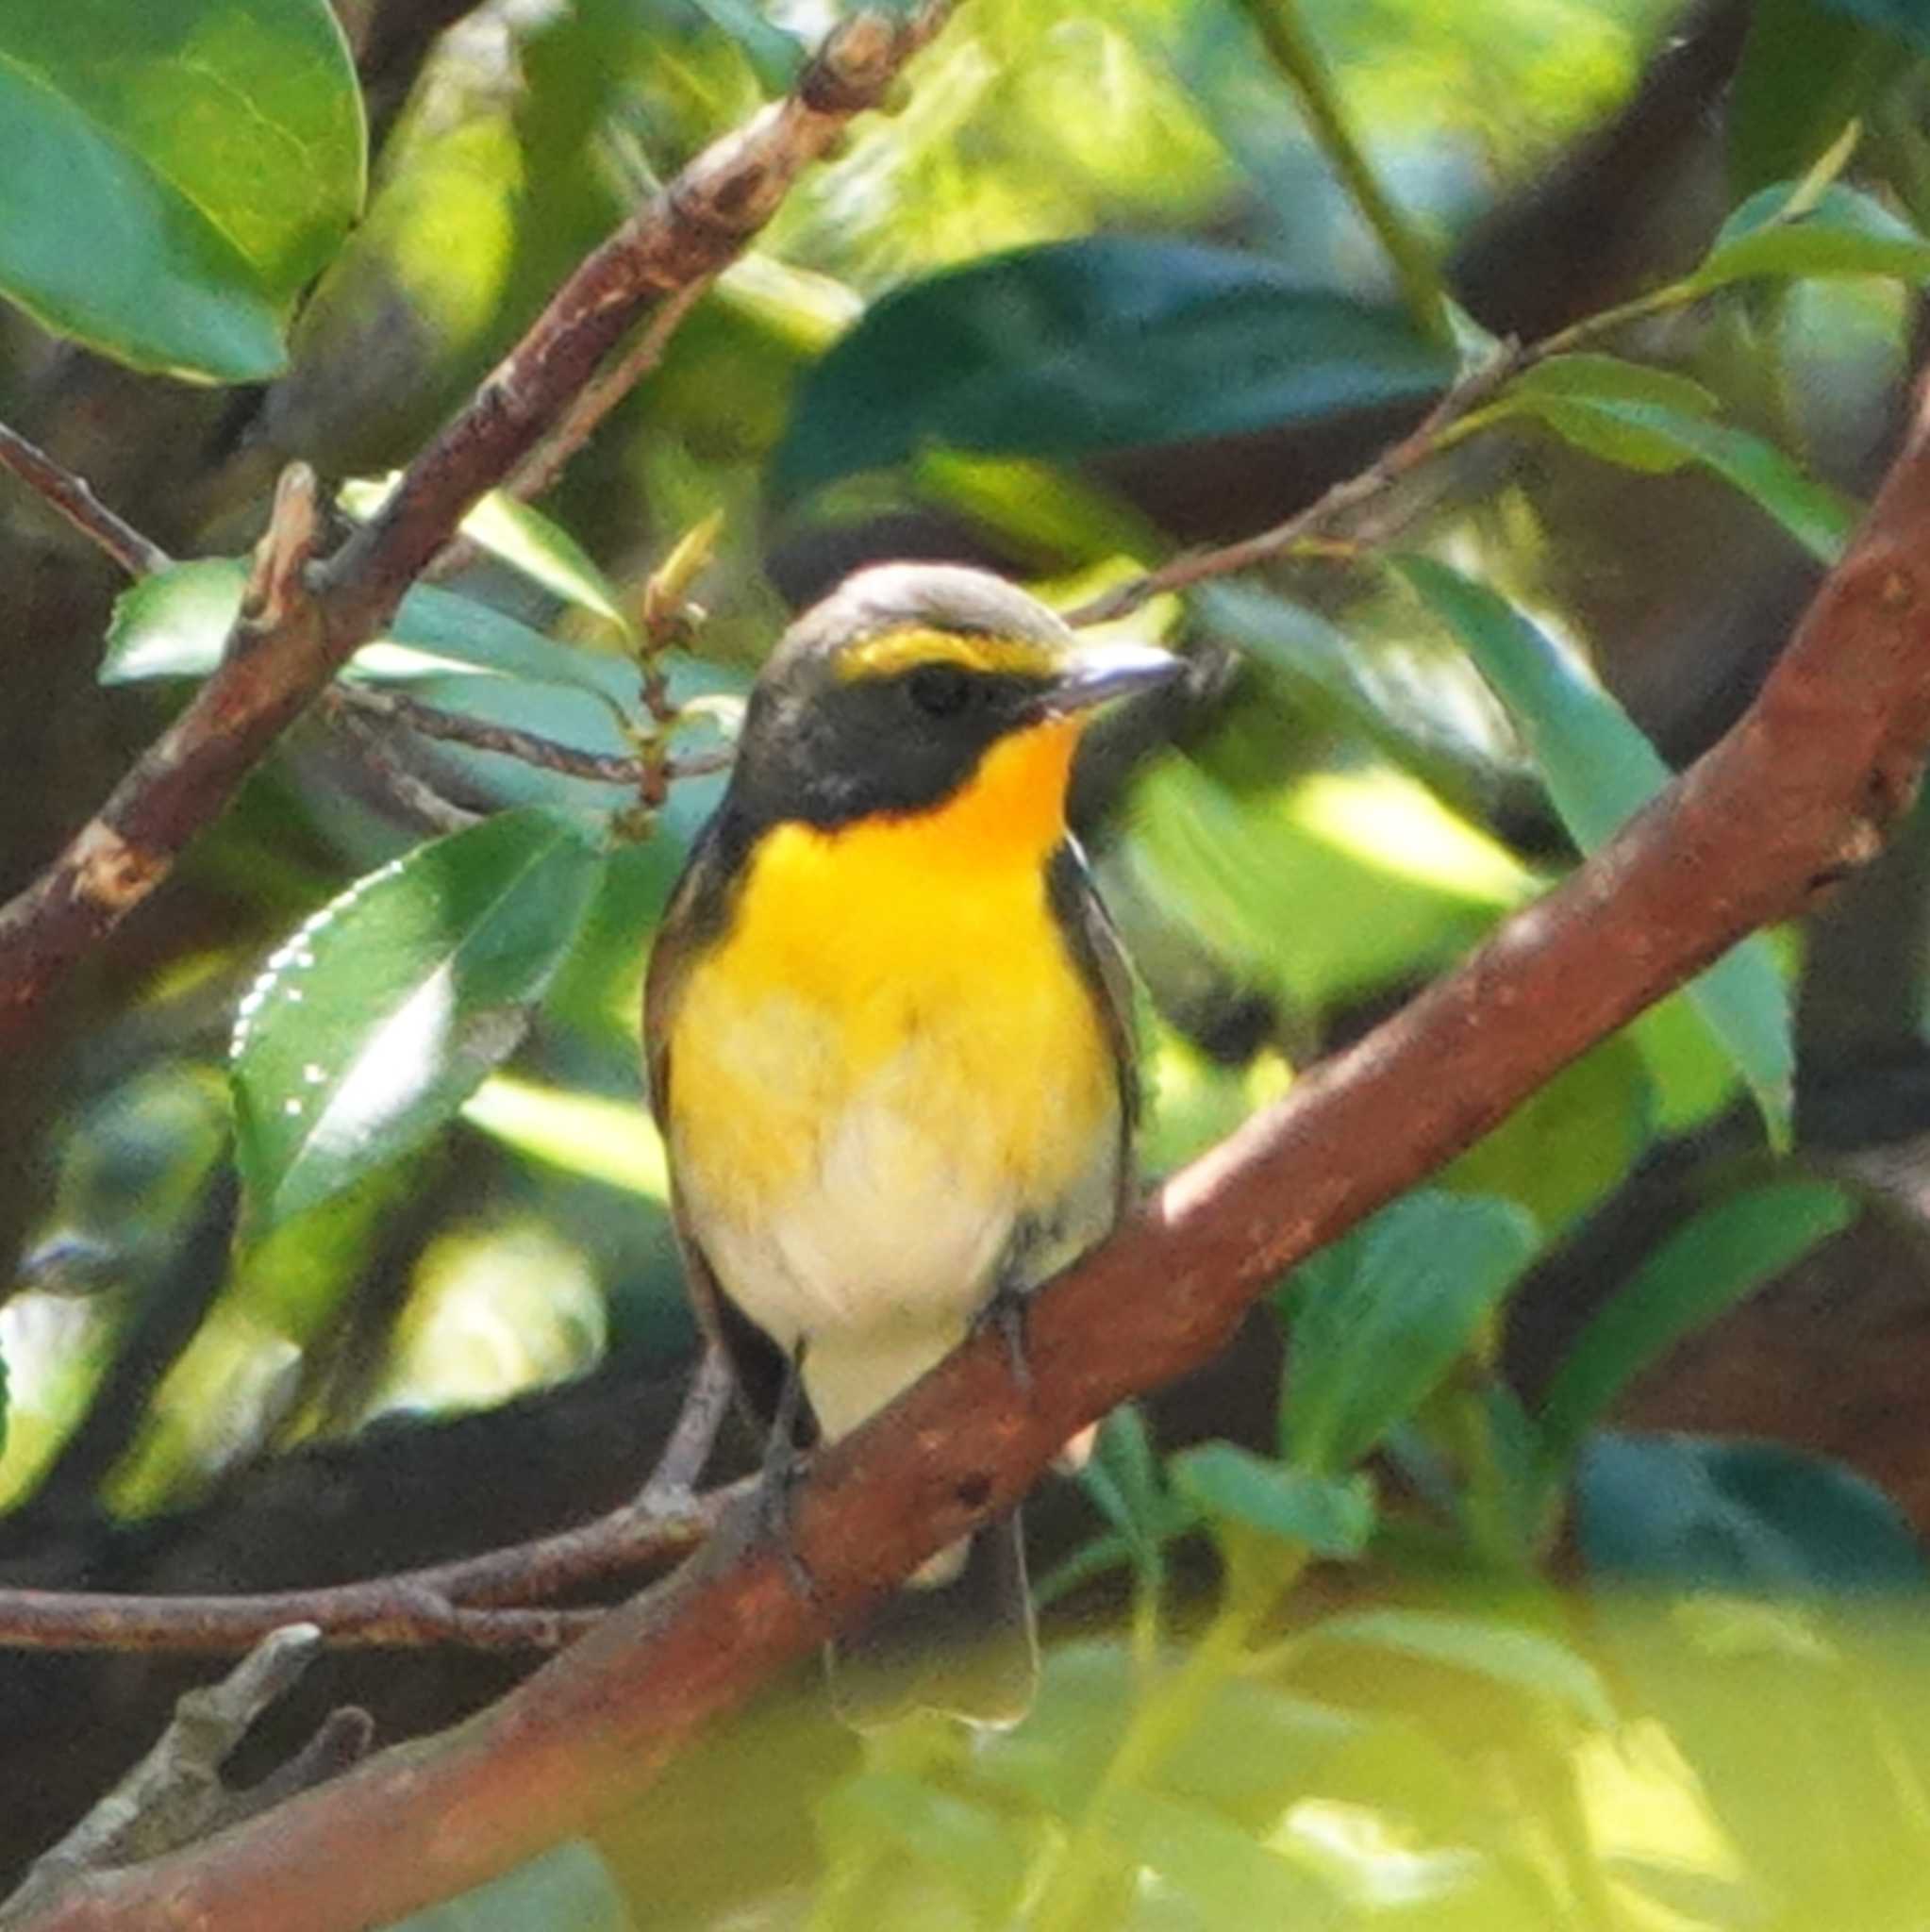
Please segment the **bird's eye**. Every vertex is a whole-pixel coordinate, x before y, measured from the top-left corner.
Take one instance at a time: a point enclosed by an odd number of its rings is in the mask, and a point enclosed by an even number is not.
[[[971,674],[956,664],[934,663],[921,666],[911,672],[907,681],[908,693],[915,706],[928,717],[942,718],[956,716],[969,706],[974,693]]]

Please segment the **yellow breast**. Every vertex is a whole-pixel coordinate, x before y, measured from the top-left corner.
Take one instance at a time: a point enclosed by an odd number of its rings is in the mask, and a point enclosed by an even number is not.
[[[1063,835],[1062,799],[1076,727],[1054,723],[1002,742],[988,755],[974,782],[939,809],[827,830],[785,824],[765,835],[753,852],[728,932],[690,974],[672,1022],[670,1136],[685,1209],[730,1293],[781,1340],[826,1319],[861,1323],[941,1303],[976,1307],[1014,1222],[1079,1193],[1085,1221],[1103,1215],[1118,1137],[1118,1081],[1101,1020],[1047,901],[1046,864]]]

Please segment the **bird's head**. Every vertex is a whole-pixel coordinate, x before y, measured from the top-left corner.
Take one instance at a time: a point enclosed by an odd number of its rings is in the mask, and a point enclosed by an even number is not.
[[[1003,774],[995,782],[1053,794],[1037,802],[1058,812],[1074,741],[1096,705],[1165,682],[1183,668],[1177,657],[1149,644],[1084,641],[1043,604],[994,575],[957,566],[897,564],[862,570],[794,623],[766,663],[747,710],[732,788],[740,805],[757,822],[799,821],[831,830],[862,819],[916,815],[939,809],[984,783],[993,765]]]

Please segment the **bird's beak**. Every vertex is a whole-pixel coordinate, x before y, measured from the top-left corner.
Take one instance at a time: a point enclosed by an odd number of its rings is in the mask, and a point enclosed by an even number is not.
[[[1067,659],[1053,685],[1040,702],[1045,717],[1061,717],[1168,682],[1184,671],[1184,660],[1164,649],[1143,643],[1111,642],[1083,645]]]

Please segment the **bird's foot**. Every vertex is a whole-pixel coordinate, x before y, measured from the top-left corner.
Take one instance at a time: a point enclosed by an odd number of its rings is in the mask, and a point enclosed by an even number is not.
[[[1029,1399],[1034,1386],[1027,1350],[1027,1295],[1023,1290],[1001,1283],[973,1319],[973,1334],[990,1328],[998,1334],[1006,1354],[1009,1371],[1022,1394]]]

